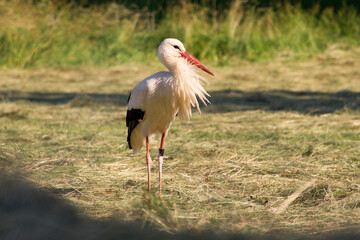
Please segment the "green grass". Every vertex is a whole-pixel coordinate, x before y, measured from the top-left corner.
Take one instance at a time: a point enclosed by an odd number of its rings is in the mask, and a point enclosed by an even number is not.
[[[165,12],[163,18],[159,19],[154,27],[149,16],[144,12],[127,9],[123,6],[114,4],[85,8],[69,5],[56,5],[44,0],[36,4],[13,1],[2,1],[0,5],[0,62],[1,68],[24,67],[76,66],[113,66],[124,63],[135,62],[150,62],[156,60],[156,48],[165,37],[179,38],[191,53],[203,60],[222,65],[230,64],[239,59],[254,61],[276,59],[309,59],[330,48],[351,49],[360,45],[360,16],[356,10],[345,6],[336,13],[330,8],[320,12],[316,6],[310,11],[306,11],[299,7],[286,4],[276,10],[269,8],[262,9],[246,8],[240,2],[235,0],[228,12],[215,14],[208,8],[184,2],[185,6],[169,8]]]
[[[209,79],[210,84],[205,87],[211,94],[211,104],[207,107],[202,106],[203,114],[194,113],[191,122],[175,121],[166,140],[162,196],[157,193],[157,164],[154,160],[152,181],[154,190],[147,193],[145,154],[143,149],[138,155],[127,149],[125,119],[127,94],[135,84],[150,74],[164,68],[154,64],[129,64],[111,68],[15,69],[1,70],[0,135],[0,165],[2,169],[22,175],[44,188],[70,200],[84,212],[98,218],[121,218],[131,221],[149,222],[166,231],[209,228],[219,231],[234,231],[267,233],[279,230],[294,231],[310,234],[345,228],[359,223],[360,190],[359,185],[360,128],[359,98],[360,86],[356,77],[360,75],[359,50],[343,51],[334,49],[326,51],[315,60],[305,61],[244,62],[236,67],[213,67],[216,77]],[[156,137],[151,143],[151,154],[155,158],[160,139]],[[307,185],[287,206],[285,200]]]

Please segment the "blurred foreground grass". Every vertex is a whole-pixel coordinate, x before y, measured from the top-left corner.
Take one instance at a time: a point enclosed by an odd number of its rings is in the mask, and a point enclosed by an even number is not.
[[[345,52],[334,49],[321,55],[315,60],[304,62],[285,62],[253,63],[243,62],[237,67],[213,67],[216,78],[209,79],[211,84],[205,87],[212,95],[210,107],[202,107],[203,114],[194,113],[192,122],[175,121],[167,138],[162,198],[157,193],[156,162],[153,163],[153,192],[148,193],[146,189],[146,166],[143,152],[135,155],[127,149],[125,119],[127,94],[135,84],[152,73],[163,68],[159,65],[132,64],[109,68],[47,69],[13,69],[1,71],[0,114],[0,166],[10,172],[21,174],[47,190],[70,200],[85,212],[96,217],[120,217],[130,220],[148,221],[167,231],[191,228],[200,229],[208,228],[235,231],[273,232],[277,230],[296,231],[310,233],[340,229],[358,224],[360,216],[359,164],[360,160],[360,88],[359,81],[360,71],[359,50]],[[157,138],[151,143],[151,153],[155,156],[159,142]],[[286,201],[299,190],[303,189],[288,206]]]
[[[187,1],[181,1],[182,6],[168,7],[162,19],[155,21],[148,12],[128,9],[119,4],[108,4],[86,8],[73,5],[60,5],[53,1],[40,1],[36,4],[30,4],[25,1],[0,1],[0,68],[23,67],[80,66],[113,66],[121,63],[136,62],[150,62],[156,60],[156,48],[165,37],[179,38],[191,53],[203,60],[218,64],[232,64],[236,59],[257,60],[282,59],[308,59],[330,48],[351,49],[360,45],[360,15],[355,9],[345,6],[336,12],[330,8],[321,11],[316,7],[309,11],[286,3],[277,9],[245,7],[241,1],[234,1],[229,10],[221,14],[212,9],[191,4]]]

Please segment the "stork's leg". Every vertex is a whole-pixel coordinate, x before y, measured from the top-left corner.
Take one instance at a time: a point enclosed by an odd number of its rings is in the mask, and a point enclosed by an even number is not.
[[[147,164],[148,180],[148,190],[152,189],[151,188],[151,183],[150,179],[151,173],[151,159],[149,151],[149,140],[147,136],[146,138],[146,160]]]
[[[162,182],[162,166],[163,162],[164,148],[164,143],[166,134],[164,133],[163,132],[161,142],[158,155],[159,172],[159,190],[161,190]]]

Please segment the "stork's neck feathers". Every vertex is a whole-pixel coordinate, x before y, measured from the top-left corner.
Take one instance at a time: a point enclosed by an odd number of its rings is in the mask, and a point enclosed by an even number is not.
[[[191,106],[196,107],[200,111],[199,105],[197,97],[205,104],[210,101],[205,97],[209,95],[203,87],[203,82],[207,80],[199,75],[194,67],[197,67],[213,76],[213,73],[187,52],[182,43],[176,39],[168,38],[161,43],[157,51],[159,59],[170,72],[172,77],[168,80],[173,91],[174,102],[174,107],[178,109],[178,114],[181,119],[190,119],[191,115]]]
[[[174,94],[177,100],[179,118],[184,119],[190,119],[191,115],[191,106],[196,107],[200,113],[199,101],[198,103],[197,97],[206,105],[209,101],[206,96],[210,96],[206,91],[203,86],[204,82],[207,82],[205,78],[198,74],[197,70],[191,65],[185,61],[179,61],[176,65],[171,67],[169,69],[173,76],[172,83]]]

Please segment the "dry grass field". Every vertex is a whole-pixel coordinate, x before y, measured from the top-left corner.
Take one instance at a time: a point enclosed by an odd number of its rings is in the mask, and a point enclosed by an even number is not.
[[[125,120],[127,95],[135,84],[156,71],[164,69],[160,64],[147,65],[131,64],[108,68],[23,69],[0,70],[0,166],[7,171],[21,175],[48,191],[70,200],[85,213],[98,218],[123,218],[130,221],[150,222],[169,232],[187,229],[205,229],[209,228],[228,231],[267,233],[279,231],[294,231],[309,234],[347,228],[360,222],[360,51],[345,51],[336,46],[316,58],[305,62],[283,61],[250,63],[246,62],[234,62],[228,67],[209,67],[216,75],[206,87],[212,97],[209,107],[202,106],[203,114],[194,112],[191,122],[175,121],[166,142],[162,194],[158,194],[156,181],[157,163],[153,162],[153,191],[147,192],[145,152],[134,154],[127,149]],[[156,157],[159,139],[154,137],[151,147],[152,156]]]

